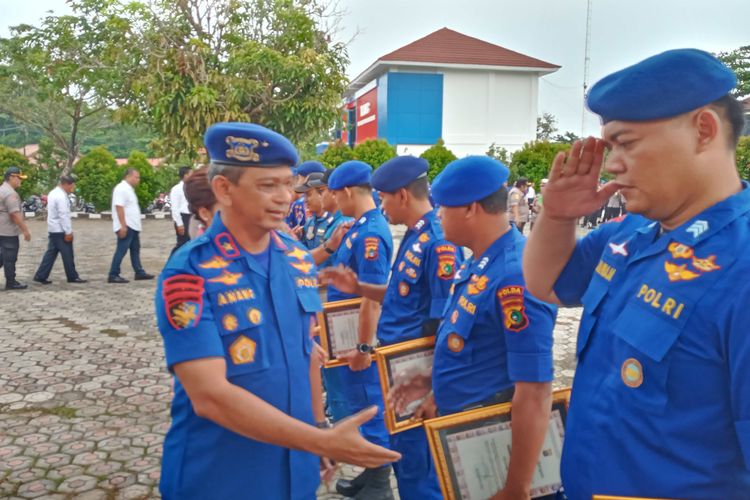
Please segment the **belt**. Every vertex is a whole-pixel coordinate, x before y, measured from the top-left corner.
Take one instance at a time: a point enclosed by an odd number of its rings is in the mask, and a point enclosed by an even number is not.
[[[512,401],[515,390],[515,386],[511,386],[511,387],[502,391],[497,392],[491,397],[483,401],[477,403],[473,403],[463,408],[461,411],[465,411],[489,406],[497,404],[506,403]]]

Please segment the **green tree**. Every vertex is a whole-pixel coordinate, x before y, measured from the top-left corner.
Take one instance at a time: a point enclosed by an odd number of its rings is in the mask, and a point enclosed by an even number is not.
[[[742,179],[750,181],[750,136],[745,136],[740,138],[736,154],[736,161],[739,174]]]
[[[48,192],[59,182],[59,178],[65,168],[67,159],[65,152],[56,147],[52,141],[46,137],[42,137],[39,143],[39,148],[36,154],[36,161],[39,171],[39,187],[42,192]]]
[[[737,86],[733,93],[736,97],[740,97],[750,96],[750,45],[746,45],[732,51],[719,53],[717,57],[734,71],[737,77]]]
[[[385,162],[396,156],[396,149],[385,140],[379,139],[370,139],[359,144],[354,147],[353,152],[355,158],[371,165],[375,170]]]
[[[19,196],[23,199],[32,194],[39,194],[38,189],[38,169],[32,166],[24,155],[10,148],[0,145],[0,182],[6,171],[9,167],[15,166],[20,168],[24,174],[28,176],[28,179],[24,180],[18,191]]]
[[[179,182],[179,175],[178,170],[180,165],[174,164],[168,165],[161,165],[155,168],[154,169],[154,175],[155,197],[160,193],[169,193],[172,187]]]
[[[557,130],[557,120],[553,114],[544,112],[537,120],[536,139],[542,141],[549,141]]]
[[[551,143],[547,141],[534,141],[524,144],[523,148],[513,153],[510,168],[510,174],[509,183],[513,182],[519,177],[525,177],[537,185],[542,178],[548,177],[548,173],[554,158],[559,151],[568,151],[571,146],[565,143]]]
[[[144,210],[154,199],[158,193],[159,188],[153,166],[149,163],[148,158],[143,152],[137,151],[132,151],[127,160],[126,168],[132,168],[136,170],[140,173],[140,183],[134,188],[138,199],[141,210]]]
[[[578,135],[573,132],[568,131],[563,134],[558,134],[553,137],[552,142],[559,143],[563,143],[572,144],[577,141],[581,139]]]
[[[111,94],[118,107],[118,117],[132,123],[146,123],[160,136],[154,144],[157,153],[173,159],[182,153],[196,160],[207,127],[215,122],[237,120],[261,123],[285,135],[297,143],[320,137],[337,120],[341,96],[346,86],[345,70],[348,60],[345,44],[331,42],[331,24],[341,17],[321,0],[236,0],[219,2],[211,0],[154,0],[148,3],[132,2],[125,8],[116,0],[79,0],[77,8],[88,16],[126,17],[130,30],[119,45],[126,65],[121,68],[122,85],[111,87]]]
[[[77,177],[77,190],[79,194],[85,201],[93,203],[98,211],[111,209],[111,198],[114,187],[121,180],[123,168],[117,166],[114,156],[104,147],[96,147],[80,159],[74,167],[74,172]]]
[[[107,104],[97,90],[122,77],[115,63],[122,55],[115,45],[121,38],[123,25],[97,15],[88,16],[76,15],[55,16],[50,14],[42,19],[39,26],[23,25],[10,27],[10,38],[0,38],[0,111],[10,116],[18,123],[43,131],[58,148],[66,153],[65,170],[69,171],[79,154],[81,137],[99,125],[99,118],[106,114]]]
[[[445,146],[443,139],[439,139],[436,144],[432,146],[422,153],[420,157],[427,160],[429,164],[428,175],[429,180],[432,181],[445,167],[449,163],[457,159],[457,157],[447,148]]]
[[[335,168],[343,162],[356,159],[354,152],[350,146],[339,140],[330,144],[320,157],[319,160],[322,164],[328,168]]]
[[[507,166],[510,161],[510,154],[508,150],[504,147],[500,147],[493,142],[490,146],[485,154],[493,158],[502,162]]]

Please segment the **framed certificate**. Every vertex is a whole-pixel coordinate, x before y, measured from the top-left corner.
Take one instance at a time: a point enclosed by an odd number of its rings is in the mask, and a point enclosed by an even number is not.
[[[383,394],[386,399],[392,387],[402,380],[409,379],[414,373],[422,373],[431,374],[434,355],[435,336],[430,336],[379,348],[375,352]],[[410,401],[404,410],[400,414],[385,401],[385,420],[388,431],[392,434],[423,425],[421,420],[413,420],[412,417],[415,411],[424,400],[427,394],[417,394],[414,400]]]
[[[329,360],[323,365],[327,368],[346,365],[347,363],[339,359],[340,354],[356,349],[358,341],[359,317],[362,298],[351,299],[324,303],[322,312],[318,313],[318,323],[320,327],[320,337],[321,345],[328,355]]]
[[[444,498],[448,500],[485,500],[496,494],[505,484],[510,460],[511,440],[511,402],[486,407],[428,420],[424,423]],[[553,391],[552,409],[547,432],[531,486],[531,498],[539,498],[553,494],[561,488],[560,464],[570,389]]]
[[[669,500],[667,499],[662,499],[642,497],[627,497],[621,496],[599,495],[593,495],[592,500]]]

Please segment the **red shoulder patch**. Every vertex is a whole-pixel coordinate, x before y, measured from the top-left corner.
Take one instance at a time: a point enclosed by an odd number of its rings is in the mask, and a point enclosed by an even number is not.
[[[186,274],[181,274],[165,279],[162,285],[162,297],[164,301],[167,318],[171,326],[178,330],[196,326],[200,320],[203,306],[204,279],[198,276]]]

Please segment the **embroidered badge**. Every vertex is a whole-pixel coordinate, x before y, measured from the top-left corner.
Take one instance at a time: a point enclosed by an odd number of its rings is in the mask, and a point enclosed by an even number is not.
[[[295,249],[285,254],[291,258],[290,265],[301,272],[308,275],[311,271],[314,265],[312,262],[308,261],[309,254],[303,250],[297,247],[293,248]]]
[[[622,242],[624,243],[617,244],[613,242],[610,242],[609,245],[611,251],[613,255],[621,255],[627,257],[629,254],[626,246],[628,242]]]
[[[376,260],[378,257],[379,242],[378,238],[374,237],[366,237],[365,240],[365,259],[370,260]]]
[[[525,313],[524,294],[524,287],[517,285],[512,285],[502,288],[497,292],[497,296],[500,302],[504,317],[504,326],[508,331],[518,332],[528,327],[529,323],[528,317]]]
[[[225,330],[232,331],[236,330],[238,327],[238,320],[236,316],[232,314],[225,314],[222,319],[222,325]]]
[[[193,327],[197,325],[201,317],[203,305],[204,279],[197,276],[186,274],[172,276],[164,280],[162,290],[162,297],[164,301],[167,318],[171,326],[178,330]]]
[[[225,268],[229,266],[229,262],[217,255],[210,259],[203,262],[198,265],[199,268],[206,269],[221,269]]]
[[[242,273],[233,273],[225,269],[218,277],[211,278],[206,281],[213,283],[219,283],[230,286],[237,284],[242,276]]]
[[[419,242],[424,243],[428,242],[430,240],[430,236],[428,233],[424,233],[420,235],[418,239]]]
[[[403,297],[407,296],[409,294],[410,288],[408,284],[403,282],[400,282],[398,290],[399,290],[399,294]]]
[[[399,272],[403,271],[404,268],[406,263],[403,261],[399,263],[398,270]]]
[[[489,278],[485,276],[472,275],[469,283],[467,287],[467,293],[470,295],[477,295],[484,291],[486,288]]]
[[[485,268],[489,261],[489,259],[488,257],[484,257],[480,262],[478,266],[478,268],[482,270]]]
[[[625,385],[632,388],[636,388],[643,384],[643,371],[641,363],[634,358],[630,358],[625,360],[621,368],[621,378]]]
[[[252,308],[247,312],[247,316],[249,320],[252,324],[257,325],[261,322],[262,316],[261,312],[257,309],[256,308]]]
[[[239,288],[225,291],[218,293],[216,297],[217,305],[222,306],[244,301],[250,300],[255,298],[255,294],[252,288]]]
[[[457,321],[459,314],[458,310],[454,310],[450,318],[451,323],[455,324]]]
[[[715,255],[710,255],[708,258],[702,259],[695,257],[692,258],[692,264],[694,268],[700,271],[705,272],[710,272],[722,268],[715,263],[716,257]]]
[[[413,279],[415,279],[417,278],[417,274],[415,269],[410,267],[406,269],[405,274],[409,277]]]
[[[299,288],[318,288],[319,283],[317,278],[300,278],[302,277],[296,279],[296,286]]]
[[[438,270],[437,274],[440,279],[449,280],[453,279],[455,272],[455,255],[449,254],[438,255]]]
[[[670,282],[685,281],[690,281],[700,276],[700,274],[687,269],[687,264],[678,265],[669,261],[665,261],[664,267]]]
[[[422,249],[420,244],[417,242],[413,244],[411,248],[416,253],[422,253]]]
[[[214,239],[216,245],[224,256],[228,258],[236,258],[240,256],[240,252],[233,238],[230,233],[226,232],[222,232],[217,235]]]
[[[350,237],[345,240],[345,246],[349,249],[353,248],[352,247],[351,237]]]
[[[700,235],[709,229],[709,223],[704,220],[697,220],[687,228],[685,232],[692,234],[694,239],[698,239]]]
[[[261,142],[255,139],[227,136],[226,138],[226,142],[229,146],[226,152],[227,158],[231,158],[245,162],[256,162],[260,161],[260,155],[254,150],[259,146],[268,147],[269,143],[265,141]]]
[[[455,333],[450,333],[447,340],[448,348],[453,352],[459,352],[463,350],[464,344],[464,339],[459,335]]]
[[[692,258],[694,254],[693,253],[693,249],[690,247],[681,243],[675,242],[671,242],[668,247],[668,249],[674,259],[685,258]]]
[[[255,360],[256,348],[256,342],[241,334],[229,347],[229,352],[232,360],[235,365],[245,364],[253,362]]]

